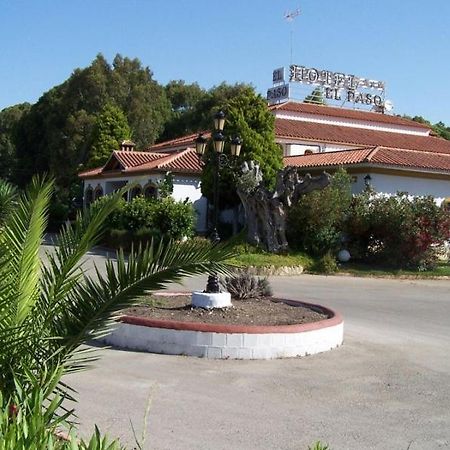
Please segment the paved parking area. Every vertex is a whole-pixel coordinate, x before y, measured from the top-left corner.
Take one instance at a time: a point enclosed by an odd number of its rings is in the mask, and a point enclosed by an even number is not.
[[[450,280],[393,280],[301,275],[287,278],[275,277],[271,279],[276,294],[324,304],[340,311],[345,318],[345,343],[341,348],[322,354],[299,359],[264,361],[218,361],[101,349],[102,358],[93,370],[69,377],[67,381],[79,391],[78,411],[82,432],[91,432],[94,422],[111,435],[121,437],[124,443],[134,444],[133,426],[139,438],[148,407],[146,449],[305,449],[316,440],[328,442],[332,449],[402,449],[421,450],[450,448]],[[183,288],[203,288],[204,279],[190,279]],[[101,255],[91,255],[88,264],[102,259]]]

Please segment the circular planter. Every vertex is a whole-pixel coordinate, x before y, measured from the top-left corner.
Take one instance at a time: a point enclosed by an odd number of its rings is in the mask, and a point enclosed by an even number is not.
[[[330,350],[341,345],[343,341],[343,319],[340,314],[328,308],[321,306],[298,301],[284,300],[288,304],[294,306],[306,306],[326,313],[329,318],[321,321],[306,324],[271,326],[232,325],[164,320],[156,320],[132,316],[122,316],[114,330],[108,335],[102,338],[103,342],[112,346],[126,349],[156,353],[202,357],[216,359],[268,359],[294,357],[310,355]]]
[[[192,294],[192,306],[197,307],[205,308],[206,309],[232,307],[231,298],[231,294],[228,292],[213,293],[194,291]]]

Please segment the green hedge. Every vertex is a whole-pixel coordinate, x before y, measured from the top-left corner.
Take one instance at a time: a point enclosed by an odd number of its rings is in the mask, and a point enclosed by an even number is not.
[[[195,211],[191,203],[187,202],[177,202],[173,199],[169,197],[161,199],[146,199],[139,195],[130,202],[122,201],[119,206],[110,219],[109,224],[109,229],[106,238],[106,244],[113,247],[122,247],[128,249],[133,244],[145,243],[154,238],[167,237],[173,239],[180,239],[193,236],[195,227]]]

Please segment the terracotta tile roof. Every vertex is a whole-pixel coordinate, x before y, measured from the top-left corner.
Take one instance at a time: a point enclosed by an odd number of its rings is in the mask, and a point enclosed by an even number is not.
[[[350,145],[360,147],[377,146],[433,152],[450,154],[450,142],[442,138],[430,136],[420,136],[408,134],[370,130],[343,126],[322,124],[283,119],[276,119],[275,124],[277,138],[290,138],[309,141]]]
[[[309,167],[332,166],[338,165],[337,166],[364,162],[374,149],[373,147],[367,148],[351,150],[318,153],[306,155],[286,157],[284,159],[285,166]]]
[[[116,158],[124,168],[134,167],[157,160],[163,156],[167,156],[166,154],[149,152],[127,151],[114,151],[111,158]],[[106,167],[108,163],[104,166]]]
[[[285,157],[284,162],[285,166],[293,166],[305,168],[326,167],[357,165],[361,164],[374,166],[379,165],[423,170],[423,169],[450,173],[450,154],[443,154],[382,147],[372,147],[359,149],[319,153],[299,156]]]
[[[102,167],[86,171],[79,173],[79,177],[83,178],[108,177],[112,174],[130,174],[152,172],[169,171],[188,174],[201,173],[202,169],[201,162],[194,149],[188,148],[182,151],[174,153],[143,152],[115,151],[106,164]]]
[[[440,170],[450,172],[450,154],[443,154],[422,152],[398,149],[392,149],[383,147],[379,147],[368,159],[371,163],[397,166],[418,168],[423,169]]]
[[[78,176],[81,178],[87,178],[99,176],[101,174],[103,167],[100,167],[96,168],[84,171],[78,173]]]
[[[344,118],[354,120],[368,121],[394,125],[404,126],[422,129],[430,129],[429,126],[403,118],[375,112],[351,109],[342,108],[323,105],[311,104],[291,101],[282,104],[270,106],[270,109],[274,111],[285,111],[333,117],[340,118]]]
[[[160,151],[167,148],[174,147],[195,147],[195,140],[198,136],[199,133],[195,133],[170,140],[155,144],[147,149],[147,151]],[[205,138],[210,138],[212,132],[206,131],[202,133]]]
[[[167,155],[161,158],[148,163],[125,170],[126,173],[135,173],[146,172],[151,170],[170,171],[180,173],[201,173],[202,169],[201,160],[193,148],[188,148],[183,151]]]

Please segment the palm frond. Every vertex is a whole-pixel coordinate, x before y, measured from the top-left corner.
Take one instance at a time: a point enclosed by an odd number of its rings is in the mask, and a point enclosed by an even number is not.
[[[79,345],[89,339],[104,334],[115,321],[120,311],[134,303],[146,292],[161,289],[168,283],[180,281],[183,277],[210,272],[226,274],[230,273],[230,266],[226,261],[234,254],[231,247],[224,245],[214,246],[208,242],[188,241],[184,243],[168,242],[162,241],[158,244],[152,243],[143,249],[133,250],[130,254],[126,263],[123,253],[119,251],[117,255],[117,262],[107,261],[104,275],[97,268],[97,279],[86,278],[84,284],[80,286],[66,304],[63,317],[59,325],[60,336],[66,336],[64,343],[67,353],[66,362],[72,358],[72,354]],[[76,360],[76,365],[80,367],[80,360]],[[72,367],[71,362],[67,367]],[[81,361],[83,367],[85,361]]]
[[[35,177],[26,191],[21,195],[13,212],[9,214],[2,229],[2,238],[0,242],[0,261],[3,263],[0,268],[0,310],[8,303],[5,311],[14,311],[14,316],[9,315],[9,319],[14,319],[16,325],[22,324],[39,296],[40,272],[41,261],[39,255],[39,250],[47,224],[48,208],[54,182]]]
[[[17,191],[15,187],[11,184],[0,178],[0,227],[14,207],[15,202],[17,197]]]
[[[47,253],[48,264],[44,269],[42,275],[42,292],[36,308],[36,314],[42,313],[42,321],[50,328],[52,323],[59,314],[60,310],[64,308],[65,299],[78,285],[82,280],[83,273],[82,268],[82,259],[91,248],[98,243],[106,227],[106,219],[113,212],[124,193],[129,188],[128,186],[115,193],[95,203],[83,214],[79,213],[74,224],[65,226],[57,237],[56,246],[53,253]]]

